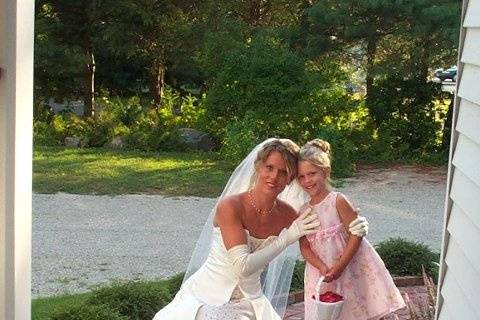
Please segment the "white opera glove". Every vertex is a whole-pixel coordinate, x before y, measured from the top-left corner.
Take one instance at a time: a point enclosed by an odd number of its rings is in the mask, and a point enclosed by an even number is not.
[[[369,224],[365,217],[359,216],[349,224],[349,232],[353,235],[360,237],[365,237],[368,233]]]
[[[299,216],[285,232],[281,232],[279,236],[273,240],[270,244],[261,249],[251,253],[247,245],[245,244],[238,245],[231,248],[227,251],[233,266],[233,270],[237,276],[241,276],[246,277],[264,268],[278,255],[291,244],[297,241],[301,237],[316,232],[316,228],[320,225],[315,215],[309,215],[311,210],[308,210]]]
[[[303,236],[315,233],[317,228],[320,224],[315,214],[311,214],[312,208],[309,207],[295,220],[287,230],[286,235],[286,240],[284,240],[288,242],[287,246],[299,240]]]

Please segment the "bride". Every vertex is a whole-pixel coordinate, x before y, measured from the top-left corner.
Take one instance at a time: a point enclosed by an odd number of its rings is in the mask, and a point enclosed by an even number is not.
[[[154,320],[280,320],[286,306],[293,269],[298,253],[298,247],[291,245],[297,242],[301,237],[314,232],[319,225],[314,215],[310,215],[306,212],[298,215],[295,209],[305,202],[307,197],[294,180],[297,170],[297,156],[299,147],[289,139],[269,139],[255,147],[252,151],[235,170],[205,225],[193,254],[182,285],[172,302],[167,305],[155,315]],[[364,235],[368,229],[364,219],[360,218],[350,224],[350,232],[359,235]]]

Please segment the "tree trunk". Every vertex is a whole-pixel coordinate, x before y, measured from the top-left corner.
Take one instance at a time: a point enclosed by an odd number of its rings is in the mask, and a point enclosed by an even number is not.
[[[96,69],[94,53],[92,45],[88,45],[85,49],[86,54],[88,58],[88,62],[86,65],[85,79],[84,98],[84,117],[96,117],[94,105],[95,83],[95,69]]]
[[[451,132],[454,104],[454,95],[451,95],[451,101],[448,108],[446,117],[443,128],[442,137],[442,149],[448,150],[450,145]]]
[[[153,66],[152,75],[152,85],[151,85],[154,102],[157,109],[160,109],[162,106],[162,101],[164,94],[165,85],[165,81],[166,67],[164,63],[160,61],[155,61]]]
[[[379,127],[382,121],[381,117],[379,116],[378,112],[375,112],[375,107],[372,102],[371,97],[373,91],[374,71],[373,73],[374,65],[374,61],[376,52],[377,38],[375,37],[371,37],[367,39],[367,55],[366,78],[366,106],[370,111],[376,124],[377,128]]]
[[[430,63],[430,56],[432,53],[432,40],[431,38],[426,36],[421,38],[421,42],[418,45],[420,52],[420,56],[418,60],[418,76],[423,82],[427,83],[428,81],[428,70]]]

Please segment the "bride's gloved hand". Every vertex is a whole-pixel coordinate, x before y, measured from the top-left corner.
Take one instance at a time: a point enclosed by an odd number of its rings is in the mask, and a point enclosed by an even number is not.
[[[359,216],[349,224],[349,232],[353,235],[360,237],[366,236],[368,233],[369,224],[365,217]]]
[[[229,257],[232,262],[233,270],[237,276],[246,277],[262,269],[291,244],[299,240],[302,236],[314,233],[320,224],[317,220],[316,215],[310,215],[311,209],[308,209],[303,213],[293,222],[289,228],[284,231],[268,245],[261,249],[254,252],[250,252],[249,247],[245,244],[235,246],[229,249],[228,252]]]
[[[311,214],[313,208],[307,208],[291,225],[287,230],[286,234],[286,238],[287,246],[299,240],[303,236],[315,233],[317,228],[320,224],[315,214]]]

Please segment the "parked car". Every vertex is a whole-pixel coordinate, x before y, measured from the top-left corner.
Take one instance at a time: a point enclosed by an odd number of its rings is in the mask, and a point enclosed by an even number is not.
[[[449,79],[454,82],[456,82],[457,76],[457,68],[456,66],[452,66],[452,67],[445,70],[441,69],[437,69],[435,72],[435,77],[436,77],[442,81]]]

